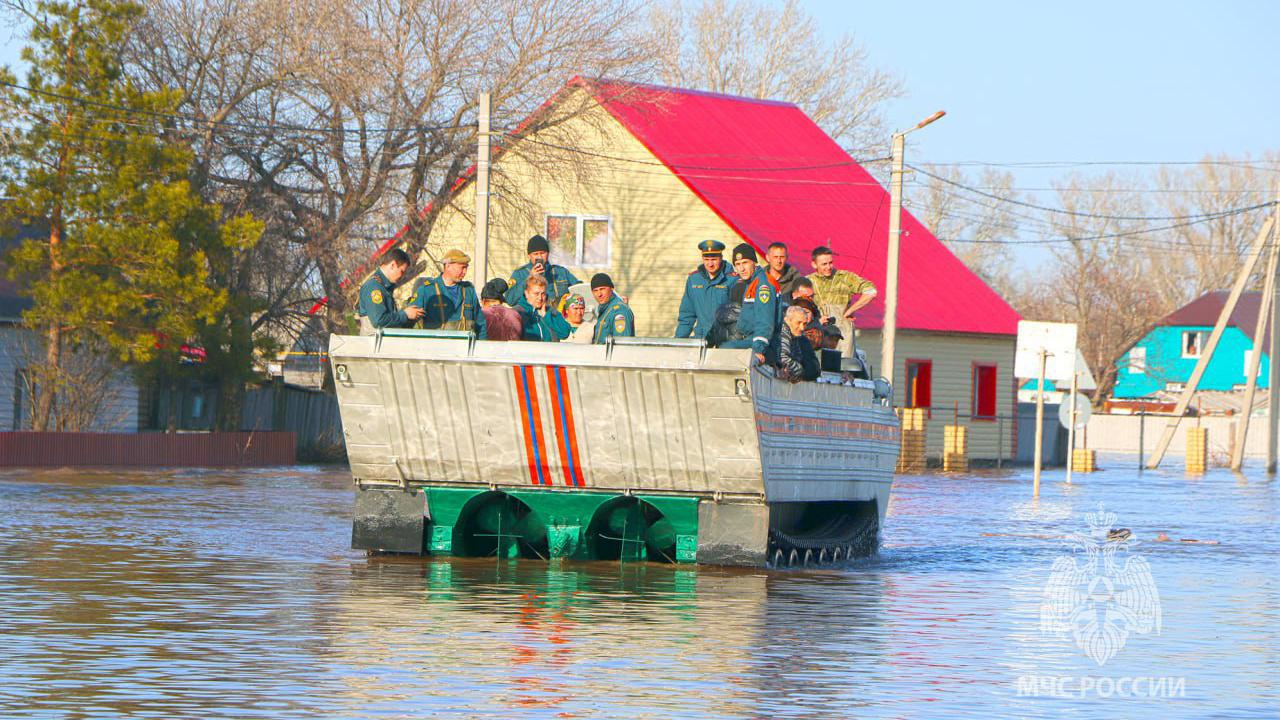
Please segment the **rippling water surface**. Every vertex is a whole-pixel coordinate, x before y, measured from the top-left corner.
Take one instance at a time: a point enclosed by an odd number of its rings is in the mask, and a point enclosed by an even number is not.
[[[1193,480],[1176,471],[1138,474],[1119,458],[1069,487],[1049,472],[1040,501],[1031,500],[1028,473],[899,478],[879,557],[838,570],[783,572],[661,566],[370,558],[348,549],[352,492],[346,471],[308,468],[261,471],[10,471],[0,474],[0,717],[186,717],[262,718],[539,717],[1268,717],[1280,717],[1280,553],[1276,483],[1256,472],[1246,477],[1219,471]],[[1159,593],[1160,631],[1125,636],[1116,655],[1100,665],[1070,638],[1041,632],[1040,604],[1069,534],[1084,531],[1099,502],[1138,538],[1127,553],[1144,558]]]

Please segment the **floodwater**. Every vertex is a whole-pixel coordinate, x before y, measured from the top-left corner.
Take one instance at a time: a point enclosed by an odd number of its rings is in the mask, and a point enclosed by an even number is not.
[[[532,717],[563,718],[1104,717],[1280,717],[1280,553],[1277,484],[1256,471],[1246,477],[1219,470],[1194,479],[1174,470],[1138,474],[1131,459],[1101,459],[1103,471],[1064,485],[1060,471],[1047,472],[1041,499],[1033,501],[1028,472],[899,478],[878,558],[835,570],[778,572],[685,567],[368,557],[348,549],[351,487],[345,471],[307,468],[261,471],[8,471],[0,474],[0,718],[305,718]],[[1110,609],[1080,642],[1041,623],[1042,602],[1069,569],[1099,577],[1062,539],[1089,530],[1088,517],[1100,504],[1136,537],[1122,549],[1131,572],[1110,597],[1094,581],[1090,596]],[[1133,603],[1135,588],[1147,588],[1145,604]],[[1049,594],[1079,606],[1079,596]]]

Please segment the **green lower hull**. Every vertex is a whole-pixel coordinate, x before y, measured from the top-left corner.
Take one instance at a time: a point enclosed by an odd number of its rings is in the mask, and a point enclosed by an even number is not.
[[[565,490],[509,490],[500,492],[461,488],[425,487],[428,515],[424,529],[425,551],[433,555],[562,558],[582,560],[644,560],[686,563],[697,562],[699,514],[697,498],[651,495],[621,495],[614,493]]]

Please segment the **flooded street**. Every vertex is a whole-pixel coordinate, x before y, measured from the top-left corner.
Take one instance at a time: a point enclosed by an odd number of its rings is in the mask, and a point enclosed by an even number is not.
[[[1105,470],[1062,485],[1060,472],[1048,472],[1040,501],[1032,501],[1029,473],[898,478],[879,557],[838,570],[778,572],[666,566],[375,558],[349,550],[352,491],[345,468],[225,471],[10,471],[0,474],[0,718],[155,717],[159,718],[644,717],[1276,717],[1280,712],[1280,539],[1277,485],[1255,469],[1245,478],[1220,470],[1192,479],[1178,469],[1137,474],[1130,459],[1102,458]],[[1099,503],[1136,537],[1124,553],[1144,560],[1158,597],[1142,606],[1124,600],[1079,642],[1071,633],[1046,631],[1040,611],[1047,589],[1072,563],[1066,536],[1086,532]]]

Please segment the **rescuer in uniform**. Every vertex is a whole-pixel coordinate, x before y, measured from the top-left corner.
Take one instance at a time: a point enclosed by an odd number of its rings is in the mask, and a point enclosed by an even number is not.
[[[421,326],[426,329],[436,329],[472,331],[478,339],[487,339],[486,320],[473,284],[464,280],[470,261],[470,257],[456,248],[447,252],[442,259],[442,270],[438,277],[428,280],[416,289],[408,304],[422,309]]]
[[[675,338],[704,338],[715,324],[716,310],[729,300],[730,289],[737,281],[737,276],[730,272],[723,261],[724,244],[715,240],[705,240],[697,245],[702,255],[702,265],[689,274],[679,308]]]
[[[780,323],[780,310],[781,304],[774,287],[769,280],[766,271],[758,266],[758,257],[754,249],[748,243],[741,243],[733,250],[733,262],[739,278],[739,283],[745,283],[741,311],[736,324],[736,328],[742,339],[728,341],[721,346],[727,348],[751,348],[757,361],[764,362],[767,348]]]
[[[524,296],[525,284],[530,275],[539,275],[548,281],[547,293],[549,304],[553,307],[559,306],[561,300],[568,294],[570,287],[582,282],[565,267],[549,263],[549,244],[546,238],[540,235],[533,235],[527,243],[527,253],[529,262],[516,269],[512,275],[506,297],[507,304],[516,306]]]
[[[392,292],[412,263],[408,255],[403,249],[395,248],[387,252],[381,265],[361,287],[357,307],[361,335],[372,335],[382,328],[406,328],[411,326],[424,314],[420,308],[410,306],[398,311]]]
[[[592,277],[591,284],[592,293],[598,304],[596,324],[592,344],[603,344],[611,337],[634,337],[634,314],[627,304],[614,291],[614,284],[610,276],[604,273],[598,273]]]

